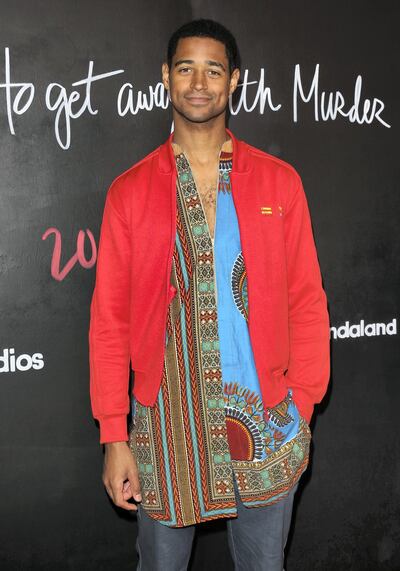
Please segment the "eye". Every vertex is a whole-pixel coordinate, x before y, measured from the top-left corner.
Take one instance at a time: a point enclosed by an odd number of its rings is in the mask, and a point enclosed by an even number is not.
[[[188,67],[183,67],[178,69],[179,73],[184,73],[184,74],[190,71],[192,69]]]
[[[221,75],[222,74],[218,71],[213,69],[210,69],[208,72],[210,75],[216,77]]]

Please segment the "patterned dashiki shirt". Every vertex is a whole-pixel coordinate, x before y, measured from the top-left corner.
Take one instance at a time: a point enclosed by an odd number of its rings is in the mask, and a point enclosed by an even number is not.
[[[275,407],[264,409],[249,336],[246,268],[241,249],[239,228],[230,185],[232,153],[221,152],[220,157],[215,232],[215,238],[211,238],[203,206],[187,159],[183,153],[176,156],[177,180],[177,228],[170,283],[178,290],[168,307],[163,375],[157,401],[153,407],[141,405],[132,395],[132,425],[129,432],[129,443],[138,465],[143,507],[151,517],[170,527],[182,527],[208,520],[237,516],[233,481],[235,477],[242,502],[249,508],[273,503],[287,495],[307,467],[311,434],[308,425],[298,412],[289,389],[286,398]]]

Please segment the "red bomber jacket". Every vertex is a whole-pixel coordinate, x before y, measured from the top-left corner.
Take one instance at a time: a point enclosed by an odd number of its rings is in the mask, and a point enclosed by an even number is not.
[[[168,305],[175,292],[169,283],[176,230],[176,172],[171,135],[165,143],[115,179],[107,192],[100,234],[95,285],[90,310],[89,345],[90,367],[90,392],[93,416],[100,421],[100,443],[128,440],[127,421],[130,406],[129,391],[129,369],[134,369],[133,395],[144,405],[154,405],[161,382],[165,344],[165,334]],[[300,177],[290,165],[237,139],[227,130],[233,141],[233,162],[231,176],[232,193],[237,214],[248,283],[249,332],[264,405],[270,407],[282,401],[289,387],[301,415],[309,422],[313,411],[314,404],[320,402],[326,391],[330,373],[329,348],[329,322],[326,296],[323,290],[308,208]]]

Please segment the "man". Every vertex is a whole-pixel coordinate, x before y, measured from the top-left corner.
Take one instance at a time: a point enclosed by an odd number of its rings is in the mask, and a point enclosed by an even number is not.
[[[167,62],[162,65],[162,78],[173,108],[174,131],[165,143],[116,179],[107,194],[100,239],[95,291],[92,298],[90,332],[91,394],[93,413],[100,423],[100,442],[105,444],[103,482],[114,503],[121,508],[138,511],[138,538],[139,570],[185,569],[190,556],[195,524],[222,517],[227,519],[229,545],[236,569],[281,571],[293,500],[298,481],[307,466],[311,435],[309,425],[314,405],[322,399],[329,379],[329,321],[306,200],[299,176],[291,166],[239,140],[226,127],[226,108],[239,80],[239,55],[233,35],[217,22],[199,19],[179,28],[170,39]],[[135,372],[132,396],[128,395],[129,362]],[[132,425],[128,434],[127,417],[131,407]]]

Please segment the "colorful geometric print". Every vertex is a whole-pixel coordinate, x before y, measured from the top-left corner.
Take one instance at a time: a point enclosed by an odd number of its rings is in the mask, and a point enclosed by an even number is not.
[[[233,477],[237,482],[242,501],[248,506],[263,505],[277,501],[289,492],[307,466],[310,431],[305,422],[299,417],[290,393],[283,402],[271,409],[263,410],[248,334],[247,278],[238,239],[229,175],[232,163],[232,156],[221,153],[219,187],[216,216],[215,247],[212,242],[204,210],[186,157],[182,153],[176,157],[177,173],[177,230],[170,283],[178,290],[168,307],[164,367],[159,395],[154,407],[143,406],[132,397],[132,427],[130,431],[130,445],[138,464],[143,507],[151,517],[168,526],[180,527],[218,518],[235,516],[237,512],[233,486]],[[232,306],[246,328],[238,334],[241,346],[248,344],[248,349],[238,359],[245,359],[236,368],[238,356],[231,352],[235,362],[231,362],[227,345],[226,325],[233,317]],[[226,237],[220,215],[230,216],[225,222],[234,231],[237,249],[227,271],[218,264],[218,246],[232,237]],[[232,307],[227,308],[221,303],[220,284],[222,278],[231,295]]]
[[[234,472],[243,505],[249,507],[255,507],[274,503],[284,497],[296,483],[306,468],[308,464],[311,435],[310,429],[304,419],[300,418],[299,427],[295,437],[281,445],[276,451],[271,453],[265,460],[257,462],[233,461]]]
[[[240,252],[235,261],[232,269],[231,280],[231,284],[234,300],[238,309],[243,315],[247,322],[248,318],[248,305],[247,282],[247,275],[242,252]]]
[[[178,172],[177,201],[178,209],[176,242],[173,259],[171,282],[178,291],[169,307],[167,322],[167,341],[162,382],[157,402],[153,409],[136,402],[134,424],[130,434],[131,447],[137,459],[142,492],[142,505],[151,516],[167,525],[181,527],[207,520],[237,515],[233,484],[233,474],[226,428],[219,347],[215,290],[213,248],[205,216],[186,158],[180,154],[176,159]]]
[[[219,174],[218,192],[227,193],[231,193],[230,172],[232,168],[232,153],[228,152],[222,151],[220,155]]]
[[[292,428],[287,426],[292,424],[297,414],[290,392],[284,400],[275,407],[264,410],[261,398],[255,391],[232,382],[223,384],[226,404],[225,409],[227,417],[229,443],[231,455],[234,460],[262,460],[272,453],[278,450],[282,443],[286,441],[288,432]],[[249,446],[244,457],[239,456],[247,442]],[[282,410],[286,410],[285,416],[282,415]]]

